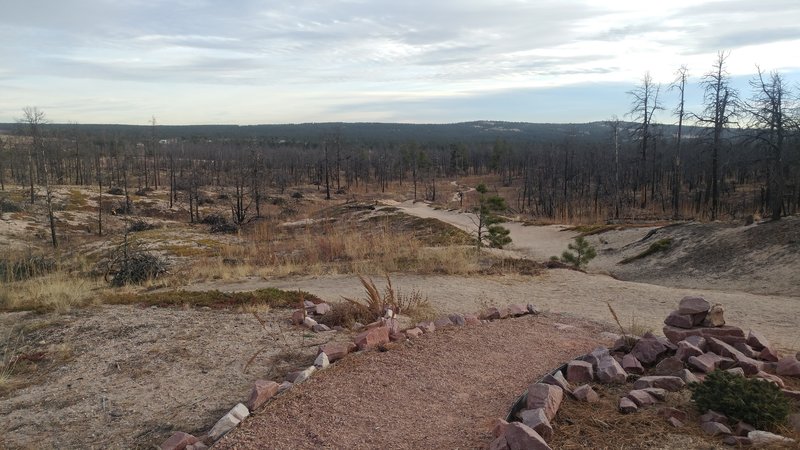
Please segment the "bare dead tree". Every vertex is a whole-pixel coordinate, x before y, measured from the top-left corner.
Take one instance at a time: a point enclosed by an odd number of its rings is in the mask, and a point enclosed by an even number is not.
[[[730,86],[730,76],[726,69],[726,62],[729,52],[720,51],[710,71],[703,76],[701,85],[704,89],[704,102],[705,108],[701,115],[695,115],[696,120],[700,123],[711,128],[711,147],[712,157],[710,173],[711,186],[711,220],[716,220],[718,216],[719,204],[719,165],[720,153],[724,137],[723,132],[729,125],[734,124],[739,108],[738,92]]]
[[[653,137],[652,130],[652,124],[654,113],[659,110],[663,109],[659,99],[661,85],[654,82],[649,72],[646,72],[643,77],[639,85],[633,90],[627,93],[632,97],[631,109],[628,114],[637,125],[633,130],[634,138],[638,140],[641,157],[641,172],[640,181],[643,186],[642,203],[642,207],[645,207],[647,202],[647,172],[646,163],[649,146]]]
[[[673,167],[672,194],[672,199],[673,219],[679,218],[680,198],[680,193],[682,181],[681,176],[681,156],[683,129],[683,123],[686,116],[685,105],[685,91],[688,74],[688,67],[683,65],[676,71],[676,78],[670,86],[670,90],[677,90],[679,94],[679,101],[674,111],[678,118],[678,126],[676,138],[676,146]]]
[[[797,118],[792,115],[796,107],[791,100],[792,94],[779,72],[775,71],[766,74],[757,66],[757,75],[749,82],[754,94],[745,106],[750,119],[748,128],[752,133],[752,138],[764,145],[768,148],[770,153],[768,201],[771,212],[771,219],[776,220],[781,218],[783,207],[784,175],[784,166],[783,157],[788,133],[797,126]]]

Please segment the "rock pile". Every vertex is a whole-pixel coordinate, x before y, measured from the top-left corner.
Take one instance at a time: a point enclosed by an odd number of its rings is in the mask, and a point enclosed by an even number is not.
[[[745,377],[754,377],[777,385],[788,398],[800,400],[800,392],[786,389],[782,376],[800,377],[800,354],[781,358],[776,350],[763,335],[752,329],[746,333],[740,328],[725,324],[723,305],[710,303],[701,297],[684,297],[676,309],[664,321],[664,338],[647,332],[642,336],[623,335],[609,348],[598,348],[569,362],[530,386],[513,408],[508,420],[518,421],[533,448],[550,448],[539,441],[549,441],[554,433],[553,420],[564,397],[585,402],[597,401],[598,395],[592,388],[591,383],[608,384],[623,384],[633,380],[631,388],[618,399],[619,413],[629,414],[665,401],[669,392],[681,391],[688,383],[702,382],[707,374],[720,369]],[[701,417],[701,429],[711,436],[721,436],[729,445],[748,445],[769,440],[786,443],[786,438],[757,430],[745,423],[729,423],[728,418],[713,411],[709,411]],[[674,427],[683,427],[688,414],[674,408],[662,407],[658,413]],[[513,423],[496,429],[491,449],[509,449],[511,440],[503,434]],[[571,384],[582,384],[574,390]],[[537,439],[530,438],[531,434],[538,434]]]

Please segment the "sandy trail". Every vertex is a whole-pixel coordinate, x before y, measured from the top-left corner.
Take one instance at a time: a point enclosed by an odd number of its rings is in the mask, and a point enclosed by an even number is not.
[[[215,449],[253,449],[257,448],[296,449],[338,448],[355,449],[482,448],[490,441],[492,420],[505,416],[514,400],[528,385],[562,363],[601,344],[597,327],[578,321],[569,321],[578,327],[565,331],[557,331],[552,323],[558,318],[526,316],[521,318],[497,321],[481,326],[442,330],[387,352],[368,352],[348,357],[273,401],[264,410],[258,411],[216,445]]]
[[[545,260],[553,256],[559,256],[566,249],[568,244],[579,234],[564,230],[569,227],[561,225],[533,226],[525,226],[517,222],[507,222],[502,225],[509,230],[513,242],[505,248],[514,250],[529,258],[537,260]],[[470,233],[474,233],[476,229],[477,218],[474,213],[433,209],[423,202],[406,201],[406,202],[391,204],[409,214],[423,218],[433,218],[457,227]]]
[[[584,273],[562,269],[553,269],[536,276],[432,276],[392,274],[392,282],[397,289],[419,289],[441,313],[462,312],[476,312],[487,306],[517,303],[532,303],[543,309],[558,313],[564,313],[613,324],[606,302],[611,304],[627,328],[632,322],[660,332],[664,319],[684,295],[701,295],[713,303],[721,303],[725,308],[727,322],[745,329],[752,328],[761,331],[779,347],[786,350],[800,350],[800,333],[796,330],[800,315],[800,301],[795,297],[757,295],[751,293],[668,287],[617,280],[605,275]],[[359,297],[363,295],[363,290],[357,278],[351,274],[264,281],[256,279],[231,283],[210,282],[192,285],[192,289],[200,290],[217,289],[225,291],[242,291],[270,287],[291,290],[302,289],[329,301],[340,300],[342,296]],[[379,276],[374,280],[380,289],[383,285]]]

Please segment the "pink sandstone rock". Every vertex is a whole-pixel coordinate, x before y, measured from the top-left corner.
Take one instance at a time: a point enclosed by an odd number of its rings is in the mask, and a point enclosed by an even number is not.
[[[577,400],[590,403],[594,403],[599,401],[599,396],[590,385],[583,385],[573,390],[573,395]]]
[[[426,334],[434,332],[437,329],[432,321],[428,321],[426,322],[422,322],[418,324],[417,323],[417,327],[423,331]]]
[[[314,310],[315,314],[320,315],[324,315],[330,312],[331,310],[331,306],[327,303],[320,303],[315,305]]]
[[[778,365],[776,371],[777,375],[781,376],[800,377],[800,363],[797,359],[790,356],[783,358],[778,361]]]
[[[533,409],[542,408],[548,420],[553,421],[563,399],[563,390],[556,386],[540,383],[534,383],[528,387],[526,409]]]
[[[771,346],[769,342],[763,334],[757,331],[753,330],[749,330],[747,337],[746,343],[756,350],[761,350],[767,347]]]
[[[496,438],[500,437],[504,435],[509,423],[503,419],[496,419],[492,429],[492,435]]]
[[[663,327],[663,333],[669,341],[675,344],[686,339],[690,336],[700,336],[704,338],[714,337],[732,345],[738,342],[745,342],[745,338],[743,330],[737,327],[727,325],[720,327],[704,327],[689,329],[684,329],[668,326]]]
[[[705,313],[709,311],[711,307],[710,303],[701,297],[687,296],[682,299],[679,304],[678,312],[681,314],[687,314],[689,315]]]
[[[619,402],[618,409],[621,413],[626,414],[635,412],[639,409],[633,401],[626,397],[622,397]]]
[[[623,356],[622,362],[622,366],[625,371],[632,374],[641,375],[644,373],[644,368],[636,357],[629,353]]]
[[[625,382],[627,378],[627,374],[620,364],[611,356],[606,356],[599,361],[597,366],[596,377],[598,380],[604,383],[615,383],[620,384]]]
[[[176,432],[169,438],[160,445],[161,450],[184,450],[187,446],[198,442],[198,439],[194,436],[190,434],[183,432]]]
[[[645,376],[647,377],[642,377],[635,381],[633,385],[634,389],[657,388],[665,389],[670,392],[675,392],[683,388],[685,385],[684,381],[680,378],[675,376]]]
[[[385,327],[376,327],[368,330],[357,335],[355,339],[355,342],[359,350],[363,350],[370,349],[389,343],[389,328]]]
[[[552,450],[540,435],[536,431],[521,423],[515,422],[510,424],[503,437],[509,450]]]
[[[517,304],[513,304],[508,306],[509,314],[512,316],[520,316],[528,314],[528,311],[526,306],[525,305]]]
[[[781,388],[785,388],[785,384],[783,380],[778,376],[774,375],[761,371],[754,375],[755,379],[756,378],[762,379],[771,382]]]
[[[464,317],[466,325],[470,326],[481,325],[481,321],[480,320],[476,315],[472,314],[465,314]]]
[[[265,380],[259,380],[255,381],[249,398],[246,405],[250,411],[257,409],[276,394],[277,394],[279,387],[277,382]]]
[[[553,429],[543,409],[541,408],[530,410],[525,410],[520,413],[520,417],[523,423],[535,431],[546,441],[552,437]]]
[[[708,312],[705,317],[702,321],[702,325],[706,327],[720,327],[725,325],[724,314],[724,310],[721,304],[714,304]]]
[[[644,365],[654,364],[659,358],[662,355],[668,351],[668,347],[654,336],[645,336],[638,341],[631,351],[631,354],[639,360]]]
[[[405,333],[409,339],[415,339],[419,337],[423,334],[423,331],[419,328],[415,327],[405,331]]]
[[[683,361],[674,355],[673,357],[669,357],[662,360],[653,368],[652,374],[657,375],[676,375],[685,368]]]
[[[773,362],[778,362],[780,359],[779,354],[771,347],[766,347],[760,351],[757,358],[764,361]]]
[[[551,374],[546,375],[542,380],[542,383],[548,384],[560,387],[562,389],[567,393],[572,394],[572,387],[568,381],[565,378],[562,372],[559,370]]]
[[[328,343],[320,346],[318,350],[317,354],[324,353],[328,356],[328,360],[332,363],[344,357],[355,349],[348,343]]]
[[[675,357],[676,357],[682,361],[687,361],[689,357],[694,356],[699,356],[703,354],[703,350],[686,340],[679,342]]]
[[[575,383],[590,382],[594,380],[594,376],[592,364],[584,361],[574,360],[567,363],[567,372],[566,379],[571,383]]]
[[[695,325],[692,316],[687,314],[681,314],[676,311],[673,311],[668,315],[664,321],[665,325],[686,329],[691,329]]]
[[[291,320],[294,325],[298,325],[302,324],[306,316],[304,310],[295,310],[292,314]]]
[[[656,399],[654,398],[648,393],[643,390],[637,390],[639,389],[630,391],[627,395],[627,398],[634,402],[638,408],[646,407],[652,405],[656,403]]]
[[[726,426],[720,423],[716,422],[705,422],[701,424],[701,429],[707,434],[711,436],[726,435],[730,435],[731,433],[730,429]]]

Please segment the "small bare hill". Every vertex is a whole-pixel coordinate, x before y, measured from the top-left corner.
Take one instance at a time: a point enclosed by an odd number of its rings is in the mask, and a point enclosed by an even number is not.
[[[796,216],[747,226],[721,223],[687,223],[649,229],[614,231],[588,237],[598,250],[598,259],[590,264],[590,269],[606,271],[620,279],[669,286],[742,291],[759,294],[800,296],[800,217]]]

